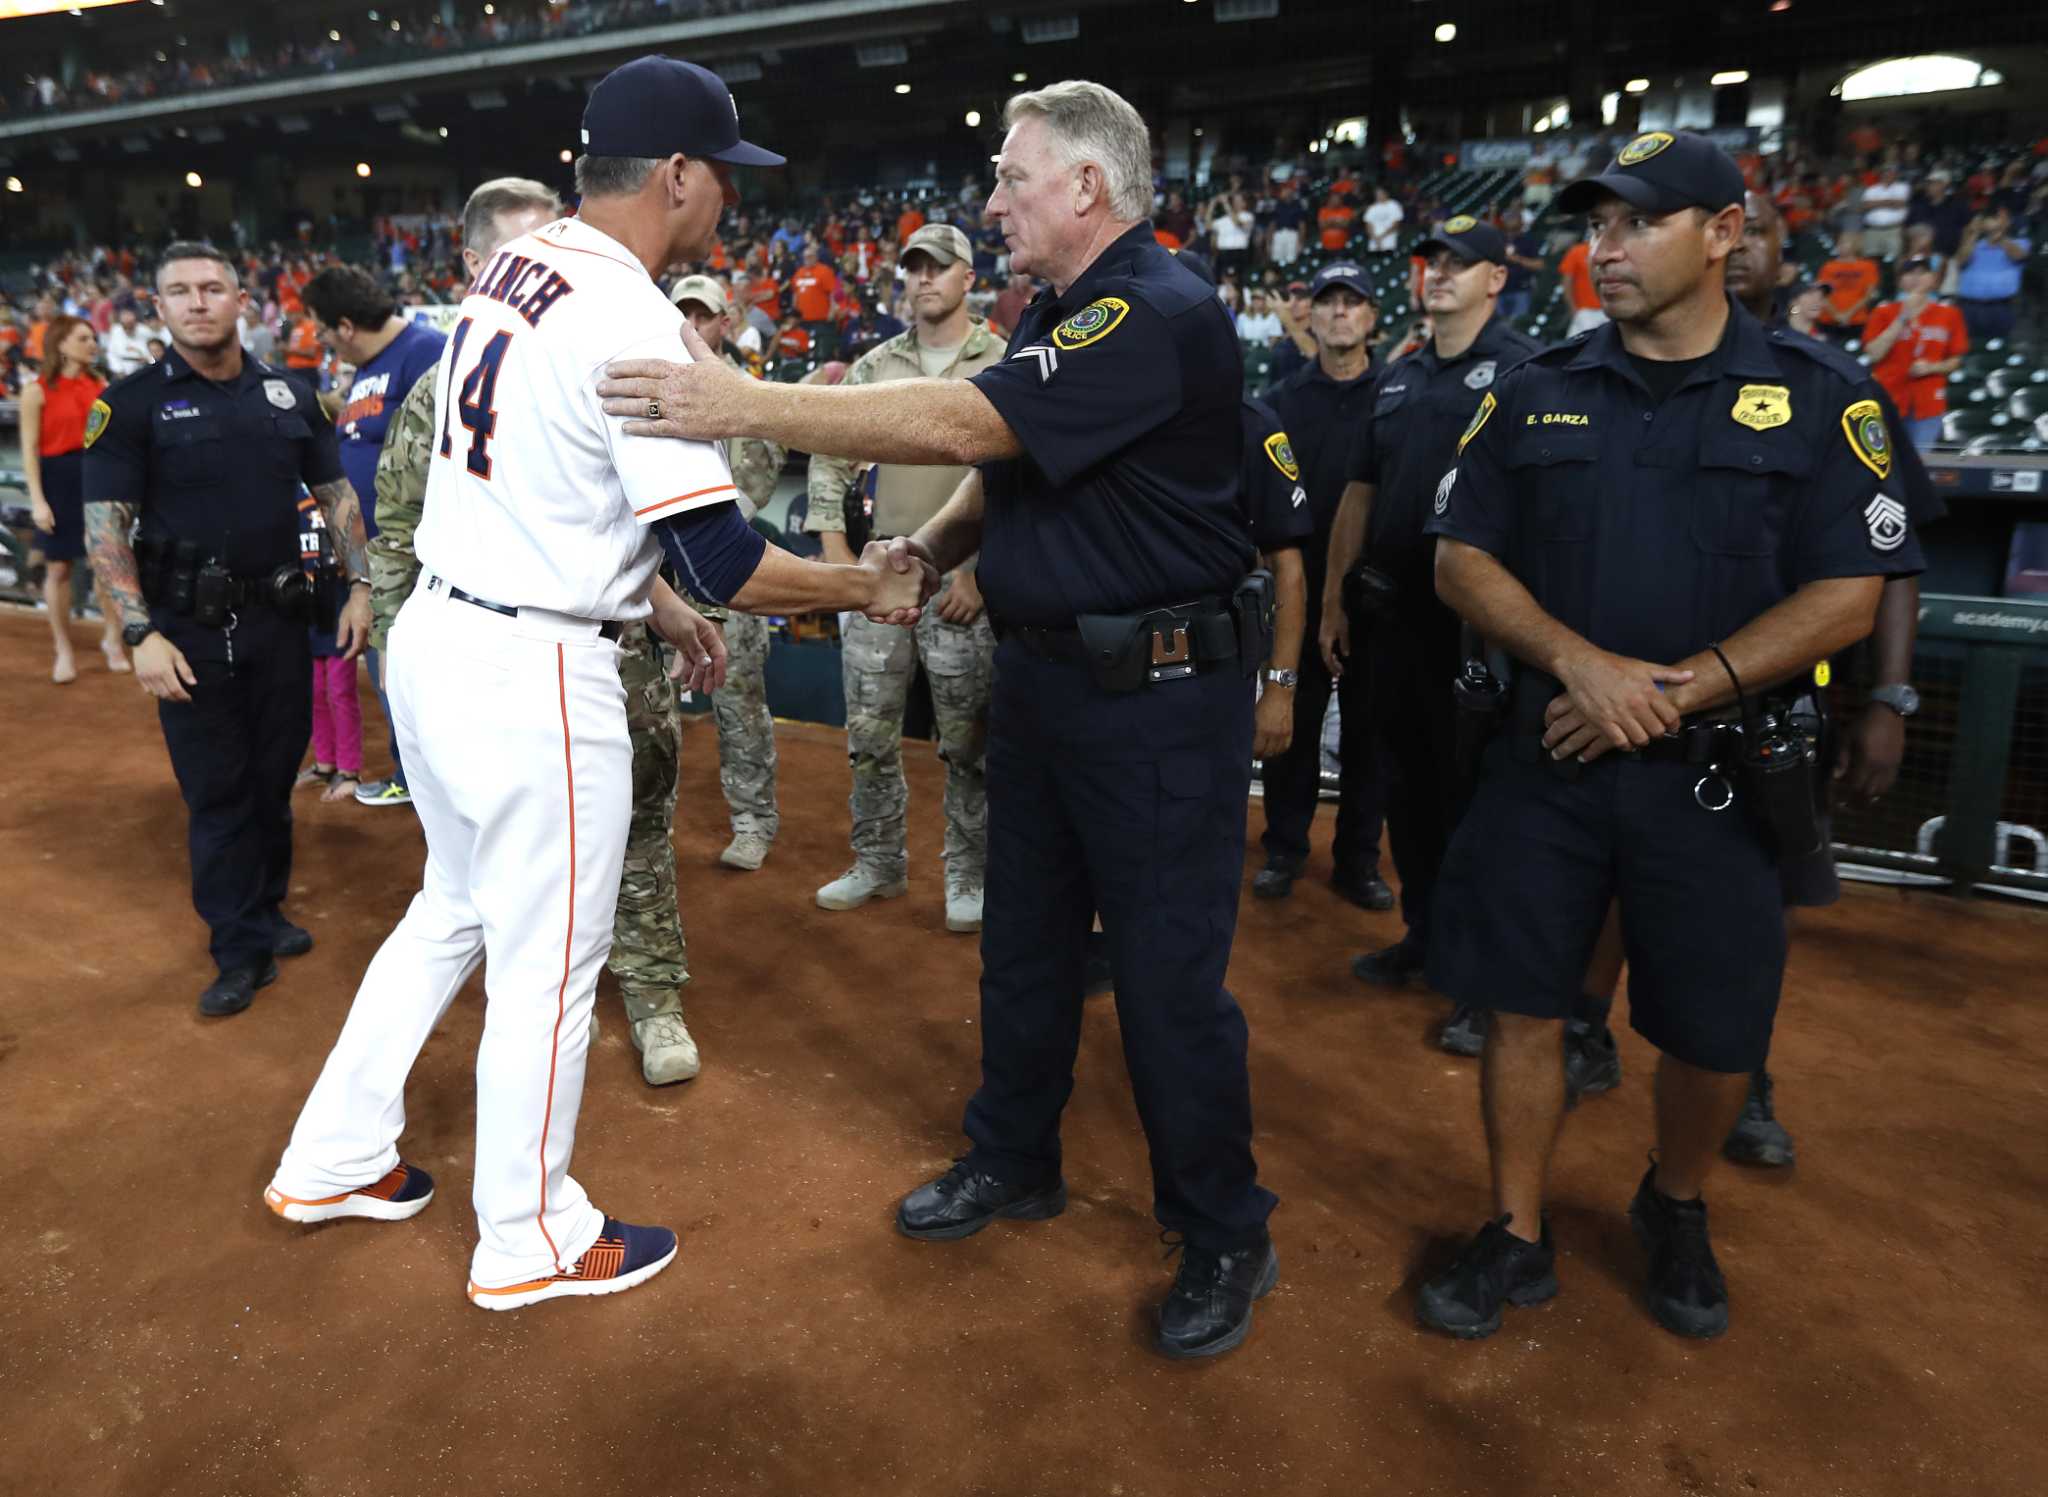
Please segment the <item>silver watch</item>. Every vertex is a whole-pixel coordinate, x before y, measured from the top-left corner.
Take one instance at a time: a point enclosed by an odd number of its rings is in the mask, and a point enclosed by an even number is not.
[[[1909,684],[1878,686],[1870,692],[1870,700],[1890,708],[1902,718],[1910,718],[1918,712],[1920,705],[1920,696],[1916,689]]]
[[[1291,669],[1267,669],[1266,680],[1275,685],[1291,689],[1298,686],[1299,672]]]

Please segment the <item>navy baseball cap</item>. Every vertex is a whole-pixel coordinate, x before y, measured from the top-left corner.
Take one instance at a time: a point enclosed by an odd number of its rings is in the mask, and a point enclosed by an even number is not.
[[[1336,286],[1346,287],[1370,303],[1377,305],[1377,298],[1362,267],[1352,261],[1336,261],[1321,267],[1309,285],[1311,301],[1317,299],[1327,290]]]
[[[1603,195],[1611,194],[1648,213],[1660,215],[1695,206],[1713,212],[1744,203],[1746,188],[1741,171],[1727,154],[1695,132],[1654,132],[1641,134],[1624,146],[1605,172],[1570,184],[1557,195],[1556,207],[1567,214],[1588,211]]]
[[[1416,245],[1415,254],[1426,256],[1438,249],[1447,249],[1470,262],[1488,262],[1498,265],[1505,265],[1507,249],[1505,237],[1498,229],[1471,216],[1461,214],[1444,221],[1434,233]]]
[[[737,165],[782,166],[786,158],[740,139],[737,104],[719,76],[700,66],[654,54],[621,65],[594,87],[583,115],[581,141],[590,156],[663,159],[677,153]]]

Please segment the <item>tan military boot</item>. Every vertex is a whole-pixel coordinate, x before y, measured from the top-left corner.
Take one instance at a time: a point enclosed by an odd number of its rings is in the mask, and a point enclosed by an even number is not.
[[[697,1046],[680,1015],[669,1012],[638,1021],[629,1026],[633,1044],[642,1056],[643,1077],[649,1085],[660,1086],[690,1080],[700,1073],[701,1064]]]
[[[907,875],[898,873],[894,876],[858,862],[852,869],[817,891],[816,902],[820,908],[838,911],[851,910],[875,899],[897,898],[907,893]]]

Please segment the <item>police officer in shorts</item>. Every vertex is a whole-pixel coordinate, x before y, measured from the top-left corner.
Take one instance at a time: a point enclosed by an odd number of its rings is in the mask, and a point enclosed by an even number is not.
[[[139,685],[157,700],[160,722],[188,815],[194,907],[208,926],[217,976],[200,995],[199,1010],[209,1018],[239,1013],[279,974],[275,959],[309,952],[313,937],[282,914],[292,862],[291,790],[311,729],[310,581],[301,569],[298,497],[301,485],[312,491],[350,584],[335,630],[341,656],[353,660],[368,644],[370,616],[364,528],[358,500],[340,465],[335,432],[304,379],[244,355],[238,336],[244,296],[234,265],[209,245],[185,242],[167,247],[157,271],[157,300],[173,342],[164,359],[110,385],[87,417],[84,496],[92,567],[119,609]]]
[[[1433,908],[1427,978],[1447,996],[1494,1010],[1483,1067],[1483,1109],[1495,1181],[1493,1218],[1419,1294],[1423,1324],[1467,1339],[1493,1333],[1507,1304],[1538,1304],[1558,1291],[1542,1186],[1565,1103],[1561,1038],[1610,903],[1617,903],[1631,970],[1631,1025],[1659,1050],[1657,1151],[1629,1210],[1648,1257],[1647,1303],[1658,1323],[1681,1336],[1714,1337],[1728,1327],[1728,1291],[1711,1249],[1702,1188],[1768,1047],[1786,949],[1778,864],[1817,841],[1810,761],[1789,720],[1790,698],[1815,663],[1870,633],[1885,578],[1918,566],[1880,410],[1850,362],[1803,339],[1767,331],[1725,292],[1726,259],[1743,235],[1743,178],[1730,159],[1698,135],[1654,132],[1633,139],[1602,175],[1571,185],[1559,203],[1588,220],[1594,281],[1610,323],[1524,363],[1485,394],[1433,504],[1437,591],[1472,627],[1518,661],[1501,733],[1487,748],[1473,802],[1453,837]]]
[[[1435,539],[1424,532],[1438,486],[1455,460],[1457,439],[1498,377],[1542,347],[1497,313],[1508,249],[1499,229],[1459,214],[1414,249],[1425,260],[1422,300],[1434,332],[1424,348],[1383,372],[1350,454],[1349,480],[1330,530],[1326,575],[1349,583],[1324,587],[1318,638],[1328,669],[1339,674],[1352,649],[1350,603],[1359,605],[1370,675],[1371,721],[1392,772],[1387,819],[1406,930],[1397,944],[1357,957],[1352,970],[1363,981],[1397,987],[1422,975],[1437,871],[1466,794],[1458,778],[1452,681],[1460,666],[1460,620],[1437,597],[1433,580]],[[1463,1005],[1446,1022],[1438,1042],[1452,1053],[1477,1055],[1484,1040],[1479,1010]]]

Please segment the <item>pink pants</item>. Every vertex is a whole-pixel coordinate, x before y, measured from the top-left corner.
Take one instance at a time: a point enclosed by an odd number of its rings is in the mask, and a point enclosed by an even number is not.
[[[357,775],[362,767],[362,719],[357,687],[357,665],[354,660],[316,656],[313,660],[312,693],[312,746],[315,763],[335,766],[344,774]]]

